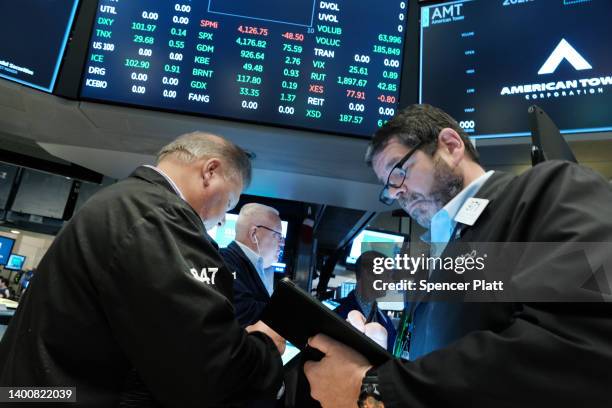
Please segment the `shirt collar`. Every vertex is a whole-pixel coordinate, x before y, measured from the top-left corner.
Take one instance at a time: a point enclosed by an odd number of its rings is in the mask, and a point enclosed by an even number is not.
[[[157,167],[150,165],[145,165],[144,167],[150,168],[158,173],[163,176],[173,189],[182,199],[186,201],[185,197],[181,191],[175,183],[167,174]]]
[[[467,200],[475,196],[488,179],[493,175],[494,171],[491,170],[483,174],[473,181],[450,201],[432,217],[430,229],[420,237],[425,242],[432,243],[430,242],[444,243],[449,241],[453,230],[455,229],[457,222],[454,220],[460,210]]]
[[[263,264],[263,258],[250,248],[243,244],[238,241],[235,241],[242,251],[252,264],[257,272],[269,295],[271,296],[273,291],[274,277],[274,272],[272,268],[264,269]]]
[[[236,243],[241,249],[249,260],[253,265],[258,272],[259,272],[259,265],[260,263],[263,267],[263,258],[250,248],[244,244],[238,241],[235,241]]]

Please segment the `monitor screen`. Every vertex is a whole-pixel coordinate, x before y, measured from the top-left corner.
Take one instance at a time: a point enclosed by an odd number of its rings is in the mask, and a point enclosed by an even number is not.
[[[2,2],[0,19],[0,77],[45,91],[52,92],[79,0],[21,0]]]
[[[356,286],[356,281],[346,281],[341,283],[340,288],[338,295],[339,295],[338,299],[342,299],[347,297],[350,293],[351,291],[355,290]]]
[[[8,261],[14,245],[15,241],[14,239],[2,236],[0,236],[0,265],[5,266]]]
[[[387,256],[391,257],[400,252],[405,236],[397,233],[383,232],[365,229],[354,239],[348,256],[346,259],[346,264],[354,264],[362,253],[371,250],[375,250],[380,252]]]
[[[608,0],[591,0],[587,1],[561,0],[515,1],[464,0],[421,7],[421,68],[420,101],[440,107],[452,115],[469,134],[478,137],[522,136],[530,134],[527,110],[530,105],[538,105],[550,116],[564,134],[612,130],[612,117],[609,110],[612,105],[612,55],[610,51],[612,2]]]
[[[62,219],[65,209],[73,184],[73,180],[60,176],[30,169],[24,169],[21,178],[20,184],[11,207],[11,210],[16,212],[36,215],[58,219]]]
[[[339,305],[340,307],[340,303],[337,302],[332,300],[327,299],[320,302],[327,307],[332,310],[335,310]]]
[[[25,262],[26,257],[22,255],[15,254],[11,254],[9,257],[7,262],[5,266],[6,269],[15,270],[22,270]]]
[[[87,99],[297,128],[368,137],[395,113],[399,95],[408,0],[393,0],[375,3],[364,0],[294,0],[290,2],[278,0],[247,1],[200,0],[169,2],[162,0],[135,0],[120,3],[114,0],[99,0],[81,92],[82,97]]]

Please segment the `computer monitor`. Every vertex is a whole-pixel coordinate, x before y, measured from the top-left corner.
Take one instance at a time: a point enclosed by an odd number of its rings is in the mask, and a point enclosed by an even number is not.
[[[3,236],[0,236],[0,266],[3,266],[7,264],[15,242],[15,240],[11,238]]]
[[[401,247],[405,239],[404,235],[398,233],[377,231],[369,229],[365,229],[354,239],[349,254],[346,259],[346,263],[350,265],[355,263],[361,254],[369,250],[375,250],[380,252],[387,256],[392,257],[401,250]]]
[[[478,138],[528,136],[530,132],[528,107],[536,103],[553,119],[563,134],[612,131],[612,117],[609,110],[612,105],[612,55],[610,51],[612,2],[595,0],[519,1],[461,0],[439,4],[423,5],[421,9],[420,101],[439,107],[454,117],[469,135]]]
[[[0,77],[12,81],[44,91],[51,92],[54,86],[67,43],[79,0],[21,0],[2,2],[0,17],[0,70]]]
[[[11,254],[9,257],[7,262],[5,266],[4,265],[5,269],[14,270],[18,271],[23,269],[23,265],[25,264],[26,256],[15,254]]]

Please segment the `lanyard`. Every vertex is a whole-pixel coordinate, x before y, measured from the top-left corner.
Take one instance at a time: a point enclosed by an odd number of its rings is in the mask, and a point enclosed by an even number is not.
[[[396,338],[393,348],[393,353],[394,357],[408,359],[410,345],[410,341],[412,333],[414,326],[412,320],[412,313],[413,309],[412,306],[409,310],[405,310],[402,314],[402,318],[399,326],[400,330]]]

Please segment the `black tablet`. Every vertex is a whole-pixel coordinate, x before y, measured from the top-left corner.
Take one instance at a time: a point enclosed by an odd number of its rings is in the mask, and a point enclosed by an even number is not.
[[[382,364],[392,358],[391,354],[385,349],[359,331],[327,307],[291,282],[288,278],[284,278],[277,285],[269,303],[264,311],[261,319],[273,329],[301,350],[305,350],[309,338],[321,332],[354,349],[363,355],[375,366]]]

